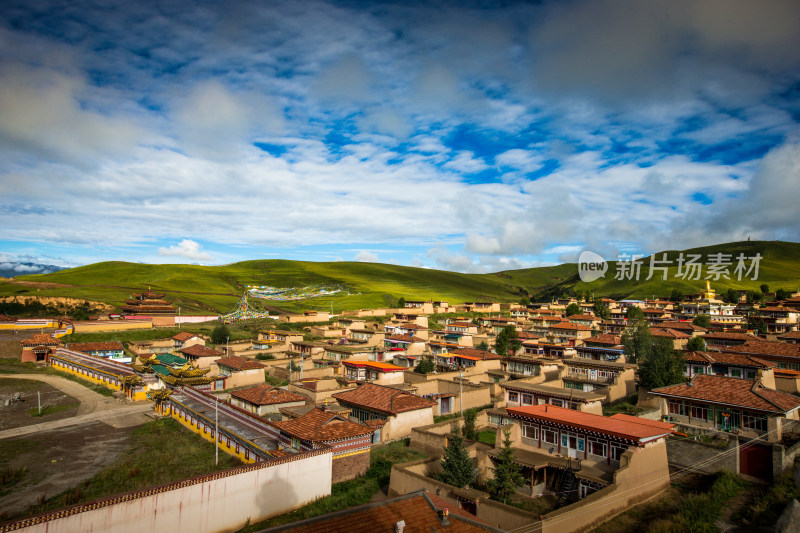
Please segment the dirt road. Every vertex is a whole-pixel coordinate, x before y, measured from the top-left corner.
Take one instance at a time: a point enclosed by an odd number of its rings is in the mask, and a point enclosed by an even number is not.
[[[120,400],[101,395],[79,384],[57,376],[34,374],[2,374],[3,379],[22,379],[42,381],[61,390],[68,395],[76,399],[81,403],[74,417],[0,431],[0,439],[17,437],[54,429],[63,428],[94,421],[100,421],[117,428],[128,427],[141,424],[149,420],[144,414],[153,411],[153,404],[149,402],[128,403]]]

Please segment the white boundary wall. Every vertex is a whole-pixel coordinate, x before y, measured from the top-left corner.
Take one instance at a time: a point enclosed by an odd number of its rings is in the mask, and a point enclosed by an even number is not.
[[[266,463],[260,463],[121,496],[93,502],[0,526],[1,532],[12,531],[51,533],[93,532],[126,533],[133,531],[206,533],[233,531],[241,528],[249,518],[253,522],[287,512],[331,493],[331,453],[329,449],[300,454]]]

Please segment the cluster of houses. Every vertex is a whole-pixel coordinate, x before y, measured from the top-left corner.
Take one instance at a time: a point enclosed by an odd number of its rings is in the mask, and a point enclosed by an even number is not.
[[[769,480],[782,465],[772,464],[771,448],[795,435],[800,405],[800,296],[758,308],[722,303],[709,288],[679,304],[664,300],[602,300],[609,312],[604,318],[594,315],[594,303],[565,300],[529,306],[474,302],[454,307],[444,302],[407,301],[402,309],[354,311],[307,325],[303,330],[277,327],[260,331],[256,338],[212,347],[207,336],[186,332],[161,340],[67,344],[44,333],[23,341],[22,361],[45,362],[124,392],[130,399],[153,399],[160,414],[172,417],[247,463],[277,460],[292,454],[331,449],[333,483],[363,474],[369,466],[370,446],[409,437],[434,424],[434,416],[457,415],[467,409],[484,408],[487,426],[510,430],[516,461],[523,467],[529,496],[570,493],[563,506],[617,490],[659,490],[669,478],[667,444],[672,435],[727,434],[749,443],[741,461],[741,472]],[[631,306],[640,308],[653,336],[667,338],[685,357],[685,382],[645,392],[637,384],[637,366],[627,361],[622,340]],[[639,393],[641,405],[650,406],[645,416],[603,415],[604,406]],[[471,452],[487,473],[499,458],[503,431],[498,431],[495,445]],[[495,343],[513,325],[518,341],[507,354],[496,354]],[[746,329],[746,314],[758,311],[768,327],[766,336]],[[704,351],[686,351],[687,343],[696,336],[704,339]],[[691,320],[700,313],[710,316],[710,327],[697,326]],[[431,320],[433,313],[448,313],[441,323]],[[569,304],[577,305],[582,311],[566,316]],[[217,416],[218,433],[211,426],[212,416]],[[432,371],[414,371],[423,363]],[[400,494],[429,486],[394,491]]]

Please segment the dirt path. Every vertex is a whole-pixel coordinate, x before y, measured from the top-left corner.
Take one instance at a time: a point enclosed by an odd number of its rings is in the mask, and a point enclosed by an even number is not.
[[[104,396],[84,386],[70,380],[57,376],[38,374],[2,374],[3,379],[24,379],[41,381],[53,386],[61,390],[66,394],[76,399],[80,402],[80,406],[76,415],[80,416],[98,411],[106,411],[118,409],[126,404],[123,401]]]

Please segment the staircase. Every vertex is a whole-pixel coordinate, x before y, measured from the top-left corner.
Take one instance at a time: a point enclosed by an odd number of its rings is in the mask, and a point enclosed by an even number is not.
[[[578,500],[578,493],[579,481],[574,474],[580,469],[580,462],[571,461],[567,466],[561,479],[558,490],[558,496],[556,508],[562,507]]]

